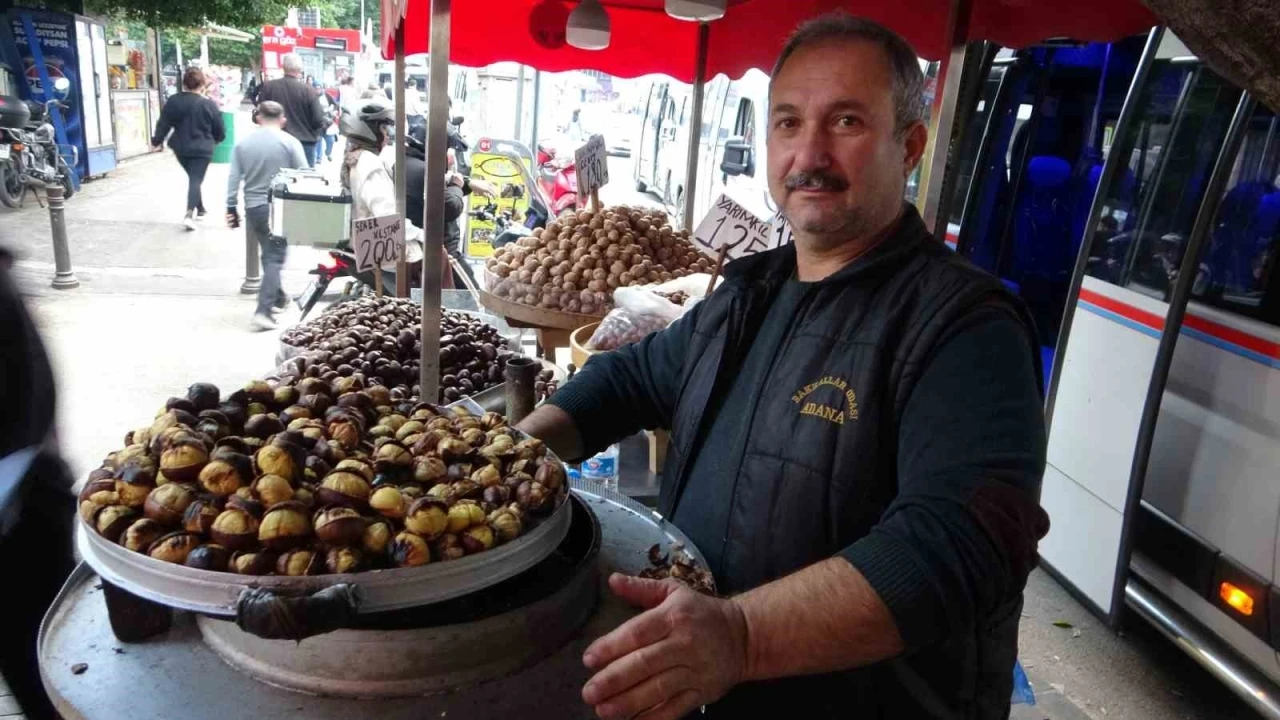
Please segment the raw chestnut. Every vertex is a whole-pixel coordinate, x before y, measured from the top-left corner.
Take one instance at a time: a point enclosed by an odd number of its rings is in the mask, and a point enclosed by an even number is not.
[[[139,515],[134,508],[124,505],[101,506],[93,517],[94,527],[101,536],[113,542],[117,541],[127,528]]]
[[[389,552],[393,563],[399,567],[415,567],[428,564],[431,560],[431,552],[427,541],[422,537],[412,532],[405,531],[398,534],[391,543]]]
[[[358,544],[361,540],[368,521],[355,510],[348,507],[332,507],[319,511],[315,516],[313,521],[315,536],[323,543],[329,546],[348,546]]]
[[[162,525],[173,526],[181,523],[188,506],[195,500],[195,495],[188,487],[175,483],[169,483],[157,487],[149,493],[144,503],[144,513],[146,517]]]
[[[433,540],[446,531],[449,524],[448,506],[438,499],[431,497],[423,497],[416,500],[411,504],[404,521],[405,528],[410,531],[422,536],[428,540]]]
[[[258,539],[268,549],[278,551],[293,548],[303,544],[310,538],[312,529],[303,505],[296,502],[282,502],[270,507],[262,520],[258,529]]]
[[[334,470],[323,479],[318,491],[318,497],[323,503],[356,508],[362,508],[367,506],[371,491],[370,483],[364,478],[352,472],[341,470]]]
[[[241,508],[228,507],[217,516],[211,525],[210,534],[215,542],[232,551],[238,551],[249,550],[256,546],[258,531],[260,525],[259,520]]]
[[[175,531],[154,541],[146,553],[151,557],[166,562],[177,564],[184,564],[191,552],[201,544],[201,538],[197,535],[183,531]]]
[[[276,563],[276,574],[286,576],[308,576],[322,574],[324,567],[324,560],[320,553],[309,549],[294,549],[280,555]]]
[[[146,518],[134,520],[124,532],[119,543],[129,550],[141,553],[146,553],[148,547],[167,532],[163,525],[153,520]]]
[[[339,547],[328,550],[325,557],[325,563],[327,571],[332,574],[341,574],[357,572],[362,568],[364,560],[362,552],[358,549],[353,547]]]
[[[218,571],[227,571],[230,560],[230,552],[225,548],[216,544],[204,544],[195,548],[188,554],[184,564],[195,569]]]

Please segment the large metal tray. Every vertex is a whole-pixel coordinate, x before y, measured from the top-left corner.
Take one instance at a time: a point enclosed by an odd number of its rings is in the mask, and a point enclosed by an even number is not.
[[[77,546],[82,557],[101,577],[131,593],[168,606],[219,617],[235,617],[238,599],[244,589],[258,587],[289,595],[305,595],[341,582],[358,586],[361,596],[359,610],[362,614],[400,609],[437,602],[476,592],[529,569],[550,554],[562,542],[569,529],[572,511],[566,497],[552,514],[515,541],[453,561],[432,563],[426,566],[307,577],[251,576],[195,569],[156,560],[106,540],[80,520],[77,530]]]

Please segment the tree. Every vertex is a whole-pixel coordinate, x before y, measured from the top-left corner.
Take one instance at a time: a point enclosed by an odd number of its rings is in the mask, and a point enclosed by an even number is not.
[[[202,27],[208,23],[240,28],[252,28],[251,32],[258,33],[261,25],[278,22],[286,16],[291,3],[279,0],[155,0],[86,0],[86,13],[137,21],[162,30],[169,30]]]

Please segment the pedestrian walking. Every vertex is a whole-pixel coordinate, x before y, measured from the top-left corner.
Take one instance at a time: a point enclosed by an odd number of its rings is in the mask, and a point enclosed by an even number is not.
[[[351,75],[347,75],[342,80],[338,88],[339,96],[339,103],[342,108],[352,107],[355,102],[359,99],[360,91],[356,88],[354,79]]]
[[[258,331],[276,328],[273,311],[288,308],[289,296],[282,288],[281,271],[286,257],[287,247],[285,239],[270,233],[268,193],[271,179],[283,169],[305,167],[307,162],[303,145],[285,130],[288,120],[284,107],[275,101],[263,101],[258,107],[256,118],[259,128],[240,141],[233,151],[227,190],[226,221],[233,229],[240,225],[237,199],[243,183],[246,235],[260,246],[263,276],[256,310],[250,324],[251,329]]]
[[[302,80],[303,71],[301,58],[295,53],[285,54],[281,61],[284,77],[264,82],[259,91],[259,102],[269,101],[280,103],[288,120],[285,131],[301,143],[309,166],[314,166],[316,144],[323,137],[328,120],[321,106],[321,102],[313,87]]]
[[[206,216],[201,193],[201,186],[213,153],[214,146],[225,139],[225,129],[220,111],[216,103],[201,94],[207,84],[204,72],[197,68],[190,68],[183,76],[184,92],[179,93],[165,103],[151,141],[153,147],[157,149],[168,143],[188,177],[187,209],[182,223],[187,230],[195,230],[194,220]]]
[[[322,92],[319,99],[329,121],[324,131],[321,142],[316,145],[314,164],[318,165],[322,156],[327,161],[332,161],[332,152],[339,130],[337,122],[341,114],[341,108],[338,102],[326,92]]]

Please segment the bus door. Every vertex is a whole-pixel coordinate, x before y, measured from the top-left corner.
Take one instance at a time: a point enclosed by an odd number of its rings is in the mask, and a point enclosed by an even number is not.
[[[657,161],[660,135],[663,113],[666,107],[668,87],[668,82],[655,81],[651,86],[642,124],[635,170],[637,191],[644,192],[653,182]]]
[[[1051,519],[1050,533],[1039,543],[1042,563],[1091,608],[1114,626],[1119,622],[1131,554],[1132,521],[1139,505],[1155,422],[1194,278],[1199,250],[1207,235],[1239,141],[1246,96],[1193,59],[1169,56],[1176,39],[1158,28],[1147,38],[1121,114],[1112,121],[1106,108],[1092,125],[1103,139],[1098,146],[1106,162],[1089,171],[1090,182],[1097,184],[1066,298],[1046,405],[1050,433],[1041,502]],[[1052,176],[1030,184],[1037,191],[1054,186]],[[1036,220],[1039,215],[1024,212],[1019,219]],[[1056,221],[1071,226],[1070,214]]]

